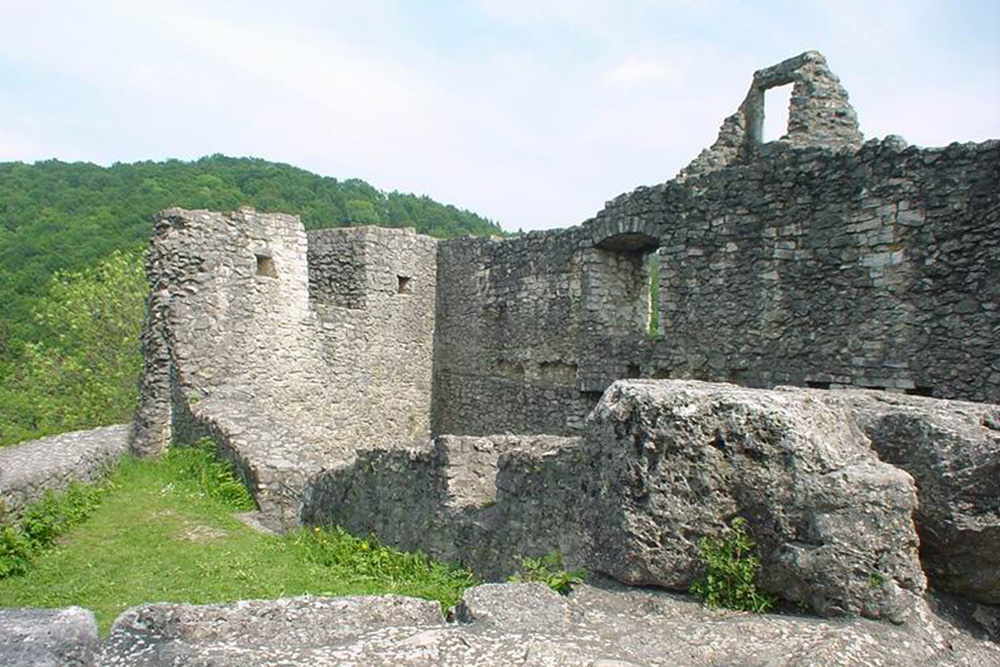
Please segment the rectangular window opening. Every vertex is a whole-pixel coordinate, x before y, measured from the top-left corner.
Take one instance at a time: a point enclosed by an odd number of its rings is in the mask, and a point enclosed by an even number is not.
[[[397,294],[411,294],[411,277],[399,275],[397,277]]]
[[[273,260],[271,257],[264,255],[256,255],[256,275],[261,276],[276,278],[277,274]]]
[[[764,116],[762,142],[768,142],[778,140],[788,133],[790,107],[793,84],[787,84],[782,86],[778,86],[766,90],[764,94]]]

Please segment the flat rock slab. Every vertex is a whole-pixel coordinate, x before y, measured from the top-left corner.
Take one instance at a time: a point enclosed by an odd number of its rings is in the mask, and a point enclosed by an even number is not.
[[[98,628],[93,613],[80,607],[70,607],[59,609],[0,609],[0,665],[7,667],[70,667],[92,665],[99,646]]]
[[[710,610],[689,599],[661,591],[630,589],[608,582],[597,586],[581,585],[567,598],[537,584],[490,584],[469,589],[454,613],[459,622],[446,622],[435,602],[390,596],[334,599],[300,598],[197,607],[188,605],[149,605],[128,610],[115,623],[98,665],[203,665],[248,667],[255,665],[452,665],[456,666],[539,665],[581,665],[609,667],[648,665],[916,665],[1000,665],[1000,646],[956,628],[924,606],[917,622],[901,626],[865,620],[834,620]]]
[[[26,505],[41,499],[47,490],[62,490],[72,482],[91,482],[101,477],[128,449],[132,425],[124,424],[57,435],[0,448],[0,496],[8,512],[15,514],[21,511]]]

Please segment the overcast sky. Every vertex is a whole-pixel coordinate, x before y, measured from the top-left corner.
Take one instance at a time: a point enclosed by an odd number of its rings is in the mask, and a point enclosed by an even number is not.
[[[595,214],[606,200],[639,185],[666,181],[715,139],[720,122],[742,102],[753,71],[809,49],[821,50],[849,92],[867,138],[898,134],[913,144],[935,145],[1000,137],[1000,0],[717,0],[242,0],[231,2],[204,0],[0,0],[0,161],[57,159],[104,164],[224,153],[285,162],[340,179],[359,177],[382,189],[416,192],[481,213],[512,230],[574,225]]]

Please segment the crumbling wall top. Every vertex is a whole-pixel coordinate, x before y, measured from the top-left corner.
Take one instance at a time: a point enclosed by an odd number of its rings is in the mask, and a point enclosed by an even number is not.
[[[756,147],[762,143],[765,93],[768,89],[789,84],[793,85],[789,109],[787,133],[779,140],[797,146],[824,146],[835,149],[844,147],[859,148],[864,138],[858,126],[857,116],[839,79],[829,68],[823,55],[816,51],[808,51],[799,55],[755,72],[749,91],[736,113],[725,119],[715,143],[704,151],[677,176],[680,180],[724,167],[735,160],[752,156]]]

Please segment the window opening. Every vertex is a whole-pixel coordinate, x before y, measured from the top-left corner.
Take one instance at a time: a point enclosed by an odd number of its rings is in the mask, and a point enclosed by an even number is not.
[[[768,89],[764,93],[764,111],[762,142],[768,142],[778,140],[788,132],[790,106],[793,83]]]
[[[271,257],[264,255],[256,255],[256,275],[261,276],[276,278],[277,274],[273,260]]]
[[[407,276],[397,275],[397,293],[402,294],[411,294],[411,278]]]
[[[650,253],[648,259],[649,285],[649,304],[648,335],[654,338],[658,336],[660,332],[660,301],[659,297],[660,287],[660,271],[661,257],[657,251]]]

